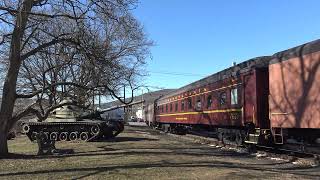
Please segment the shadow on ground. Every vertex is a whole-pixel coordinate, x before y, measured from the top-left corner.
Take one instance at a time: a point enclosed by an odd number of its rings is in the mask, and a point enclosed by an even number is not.
[[[153,155],[155,156],[164,155],[191,156],[220,156],[224,156],[244,158],[249,158],[253,157],[250,154],[231,151],[221,151],[217,149],[202,147],[204,148],[180,148],[176,147],[166,148],[123,148],[115,149],[117,148],[111,148],[108,146],[97,146],[98,150],[81,152],[76,152],[72,154],[56,155],[48,155],[44,156],[40,155],[33,155],[17,154],[11,153],[6,159],[39,159],[62,158],[70,157],[97,156],[104,156],[111,155],[109,156],[119,155],[123,156],[134,155]]]
[[[166,141],[160,141],[154,138],[138,137],[127,137],[128,133],[126,136],[121,136],[107,141],[116,142],[130,142],[128,143],[100,143],[98,142],[88,143],[88,146],[94,146],[91,151],[76,152],[72,154],[45,156],[15,154],[11,154],[7,159],[27,160],[30,159],[54,159],[67,158],[63,161],[69,161],[71,157],[94,157],[91,159],[109,159],[109,157],[126,157],[131,156],[139,159],[144,156],[157,157],[157,161],[149,161],[137,163],[137,161],[129,162],[122,162],[123,164],[119,162],[111,163],[110,161],[102,162],[99,166],[95,164],[90,166],[80,167],[75,167],[71,166],[67,168],[57,167],[57,168],[41,170],[32,170],[22,169],[15,172],[0,172],[0,179],[5,177],[26,176],[34,175],[37,176],[47,174],[59,174],[70,173],[76,175],[77,179],[83,179],[88,177],[105,173],[111,174],[129,170],[138,170],[158,168],[179,168],[183,169],[204,168],[221,168],[234,169],[236,172],[231,173],[229,177],[250,178],[259,178],[256,172],[266,172],[269,174],[275,175],[284,173],[314,179],[319,178],[320,167],[315,168],[307,167],[297,167],[287,166],[287,164],[292,164],[292,162],[284,161],[279,162],[271,161],[249,160],[255,158],[247,153],[221,149],[221,148],[190,144],[186,146],[184,143],[180,144],[173,144]],[[146,144],[141,143],[141,146],[130,146],[131,142],[140,142],[146,141]],[[227,158],[233,158],[237,161],[228,162]],[[160,147],[155,147],[154,144],[163,143]],[[181,159],[178,161],[169,158]],[[216,159],[213,157],[222,157]],[[187,158],[183,159],[185,155]],[[249,172],[251,176],[248,176]]]
[[[158,141],[159,139],[146,138],[136,137],[126,137],[120,136],[122,137],[118,137],[110,139],[105,140],[105,142],[126,142],[141,141]]]
[[[156,168],[174,168],[178,167],[183,168],[224,168],[235,169],[252,170],[263,171],[273,173],[287,173],[295,175],[300,175],[311,178],[318,178],[320,175],[305,174],[304,171],[291,172],[284,168],[279,169],[262,167],[261,165],[253,164],[246,164],[234,163],[218,161],[206,161],[194,162],[174,163],[166,161],[163,161],[159,163],[143,164],[139,164],[117,165],[110,165],[95,167],[78,168],[60,169],[43,170],[33,171],[22,172],[4,173],[0,174],[0,177],[8,176],[25,175],[38,175],[50,173],[63,173],[72,172],[76,174],[76,172],[82,172],[89,171],[89,173],[85,175],[79,177],[74,179],[80,179],[99,174],[100,173],[123,169],[133,169]],[[320,168],[314,168],[312,169],[308,168],[314,172],[318,172]],[[301,168],[296,169],[294,170],[298,170]],[[289,170],[293,170],[292,168]]]

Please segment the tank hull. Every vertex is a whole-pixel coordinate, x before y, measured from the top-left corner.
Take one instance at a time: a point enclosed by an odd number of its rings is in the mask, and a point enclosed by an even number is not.
[[[89,121],[65,122],[28,122],[24,123],[22,128],[24,133],[26,134],[31,141],[36,141],[37,134],[43,132],[49,139],[57,141],[92,141],[102,139],[112,138],[116,136],[124,130],[124,126],[123,122],[119,121],[101,121],[87,120]]]

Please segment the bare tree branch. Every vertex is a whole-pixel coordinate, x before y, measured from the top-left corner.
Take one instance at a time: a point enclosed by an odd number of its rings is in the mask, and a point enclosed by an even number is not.
[[[54,39],[48,42],[42,44],[28,52],[22,55],[21,58],[22,61],[33,55],[34,55],[43,49],[51,46],[60,42],[69,42],[76,43],[75,41],[70,38],[71,39],[61,38],[57,38],[55,39]]]
[[[30,15],[37,16],[39,16],[49,18],[53,18],[51,19],[62,17],[71,19],[76,20],[80,19],[84,19],[83,17],[79,16],[80,17],[70,15],[68,14],[48,14],[32,12],[20,11],[6,7],[0,6],[0,10],[3,10],[9,12],[10,14],[17,15],[19,13],[26,13]]]

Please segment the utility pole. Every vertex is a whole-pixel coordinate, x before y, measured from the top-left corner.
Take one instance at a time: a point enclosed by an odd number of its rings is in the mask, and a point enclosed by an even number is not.
[[[141,112],[142,114],[141,115],[144,122],[146,118],[145,116],[144,107],[143,109],[144,103],[143,101],[144,97],[143,90],[142,88],[141,102]]]
[[[101,92],[99,91],[98,90],[99,94],[99,108],[101,108]]]
[[[127,115],[126,110],[126,106],[123,107],[124,112],[124,116],[123,114],[124,118],[123,116],[125,122],[126,124],[127,120],[127,116],[126,113]],[[126,95],[125,90],[125,84],[124,86],[124,102],[126,102],[126,98],[125,93]]]
[[[95,94],[94,96],[95,92],[93,89],[93,110],[95,110],[95,104],[94,106],[95,103],[95,99],[94,101],[95,97]]]

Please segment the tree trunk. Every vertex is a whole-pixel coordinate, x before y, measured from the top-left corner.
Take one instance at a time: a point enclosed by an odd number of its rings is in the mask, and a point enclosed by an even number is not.
[[[12,121],[12,116],[15,102],[16,98],[16,83],[19,70],[21,63],[20,63],[14,59],[10,59],[10,62],[8,72],[6,76],[6,77],[3,88],[3,93],[0,112],[0,133],[1,137],[0,138],[0,156],[5,156],[8,152],[7,141],[6,143],[7,138],[6,135],[10,129],[14,122],[10,122]],[[15,58],[17,57],[13,57],[11,58]]]
[[[2,99],[0,113],[0,156],[6,156],[8,153],[7,138],[7,134],[11,127],[14,123],[12,119],[12,115],[16,98],[16,87],[17,79],[19,71],[21,64],[21,47],[22,39],[27,23],[30,11],[32,10],[33,0],[24,0],[22,7],[18,10],[20,11],[17,16],[15,26],[13,31],[12,36],[10,47],[9,61],[9,65],[4,84],[3,89]]]
[[[7,139],[7,133],[5,130],[3,133],[1,128],[0,133],[0,158],[3,157],[8,154],[8,150]]]

